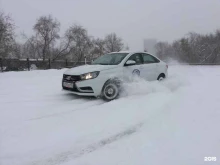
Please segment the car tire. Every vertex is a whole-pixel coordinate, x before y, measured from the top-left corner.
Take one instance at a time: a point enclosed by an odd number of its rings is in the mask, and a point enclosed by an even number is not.
[[[106,82],[103,88],[102,93],[102,98],[106,101],[111,101],[117,99],[119,95],[120,91],[118,83],[115,81],[110,81]]]
[[[163,81],[165,79],[165,75],[164,74],[160,74],[157,79],[159,81]]]

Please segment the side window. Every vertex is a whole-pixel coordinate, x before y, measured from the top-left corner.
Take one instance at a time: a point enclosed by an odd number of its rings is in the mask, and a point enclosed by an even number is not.
[[[159,60],[152,56],[148,54],[141,54],[143,55],[143,59],[144,63],[158,63],[159,61]]]
[[[130,57],[129,58],[128,60],[132,60],[136,62],[137,66],[138,65],[143,63],[143,60],[141,54],[134,54]]]

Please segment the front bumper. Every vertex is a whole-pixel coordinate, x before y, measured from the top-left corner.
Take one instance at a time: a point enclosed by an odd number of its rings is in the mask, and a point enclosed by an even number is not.
[[[72,93],[79,96],[95,96],[94,93],[82,93],[69,90],[63,89],[63,91],[68,93]]]
[[[72,81],[68,81],[64,79],[62,81],[62,85],[63,91],[69,92],[77,95],[84,96],[96,96],[94,97],[100,96],[104,82],[100,81],[100,79],[95,79],[80,81],[75,81],[77,82]],[[67,88],[63,86],[63,82],[65,82],[74,83],[74,87],[72,88]]]

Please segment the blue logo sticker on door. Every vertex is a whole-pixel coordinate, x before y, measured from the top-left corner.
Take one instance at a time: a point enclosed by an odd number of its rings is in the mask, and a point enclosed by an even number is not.
[[[134,69],[136,70],[133,70],[132,74],[135,75],[140,76],[140,71],[138,69]]]

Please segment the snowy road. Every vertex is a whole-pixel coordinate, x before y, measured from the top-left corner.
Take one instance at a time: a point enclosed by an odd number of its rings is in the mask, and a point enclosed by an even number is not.
[[[219,93],[220,75],[220,67],[216,66],[171,66],[169,69],[169,78],[163,82],[149,82],[141,81],[126,85],[126,90],[120,99],[106,103],[102,100],[91,98],[78,97],[65,93],[61,89],[61,80],[62,74],[65,70],[55,70],[41,71],[0,73],[0,165],[117,165],[199,165],[208,164],[215,165],[220,164],[220,97]],[[217,162],[204,162],[204,158],[210,156],[217,157]]]

